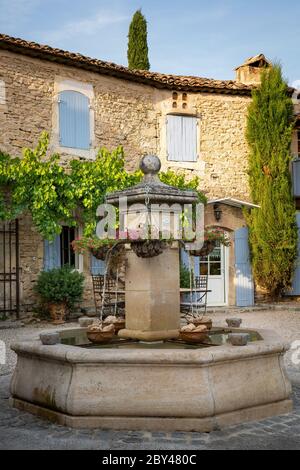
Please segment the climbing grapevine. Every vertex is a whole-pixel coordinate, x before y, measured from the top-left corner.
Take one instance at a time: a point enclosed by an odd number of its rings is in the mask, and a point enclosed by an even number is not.
[[[69,168],[65,169],[61,164],[59,154],[47,155],[49,140],[48,134],[44,131],[35,149],[24,148],[22,158],[14,157],[0,151],[0,220],[10,220],[16,218],[26,211],[30,212],[34,224],[43,238],[51,240],[61,232],[61,224],[64,223],[70,226],[84,225],[84,235],[89,236],[94,234],[97,221],[96,216],[97,207],[104,202],[105,195],[110,192],[127,188],[139,182],[142,176],[140,170],[130,174],[125,168],[125,158],[123,148],[118,146],[112,153],[104,148],[100,149],[94,161],[71,160]],[[160,173],[160,177],[163,182],[184,189],[197,189],[199,184],[198,178],[193,178],[188,182],[183,174],[178,174],[169,170],[164,173]],[[200,201],[205,199],[202,193],[198,192]]]

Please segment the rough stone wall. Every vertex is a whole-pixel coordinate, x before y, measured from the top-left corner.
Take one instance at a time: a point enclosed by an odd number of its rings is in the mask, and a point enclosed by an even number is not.
[[[19,154],[24,146],[32,147],[36,145],[40,134],[44,130],[51,132],[53,107],[55,106],[54,85],[56,77],[62,77],[89,83],[94,86],[95,102],[95,127],[96,147],[105,146],[110,149],[114,149],[118,145],[123,145],[127,156],[129,169],[134,169],[141,154],[156,152],[156,145],[157,122],[153,102],[153,88],[117,79],[111,78],[38,59],[33,59],[4,51],[0,51],[1,64],[0,79],[5,82],[6,90],[6,112],[1,121],[0,147],[12,154]],[[62,154],[63,159],[66,163],[70,160],[71,156]]]
[[[19,154],[24,146],[35,146],[41,132],[46,129],[51,132],[53,109],[55,105],[54,85],[56,77],[63,77],[92,84],[94,88],[95,126],[95,140],[96,148],[103,146],[112,149],[119,145],[123,145],[127,159],[127,167],[131,170],[136,168],[141,155],[148,153],[156,153],[161,157],[163,166],[175,169],[182,168],[177,164],[166,161],[165,122],[168,113],[173,112],[171,91],[154,89],[148,86],[101,75],[67,66],[31,58],[5,51],[0,51],[1,64],[0,77],[5,83],[6,105],[1,105],[0,114],[1,133],[0,138],[0,147],[12,154]],[[247,167],[247,146],[245,138],[246,113],[250,98],[241,96],[201,93],[188,93],[187,109],[176,109],[179,114],[196,114],[200,123],[200,154],[198,162],[183,167],[187,173],[198,174],[201,178],[201,187],[211,196],[249,197],[246,171]],[[66,163],[73,157],[62,153],[63,158]]]
[[[237,81],[238,81],[245,84],[259,84],[261,80],[261,75],[263,68],[264,67],[259,67],[247,66],[246,65],[239,67],[236,71],[236,77]]]
[[[228,196],[249,200],[249,195],[248,178],[246,173],[248,162],[248,147],[245,139],[246,119],[247,108],[250,101],[248,97],[240,97],[228,95],[211,95],[207,96],[202,94],[197,97],[196,105],[198,113],[201,115],[200,157],[205,163],[205,171],[203,181],[203,189],[207,192],[209,197],[223,197]]]
[[[20,300],[23,312],[31,310],[33,305],[37,303],[37,297],[33,290],[35,282],[39,273],[43,268],[43,259],[44,255],[43,250],[43,241],[41,237],[37,232],[33,225],[31,217],[29,214],[25,214],[19,218],[19,242],[20,264]]]
[[[250,97],[229,95],[198,93],[188,94],[185,104],[185,109],[182,108],[181,95],[179,92],[178,107],[174,110],[172,106],[171,92],[161,91],[156,93],[157,105],[160,114],[159,137],[159,144],[158,153],[162,160],[163,168],[183,170],[192,176],[198,175],[200,179],[201,189],[206,192],[209,198],[220,197],[231,197],[249,200],[249,190],[247,173],[248,155],[248,148],[245,136],[247,109],[250,102]],[[198,121],[198,162],[173,162],[167,161],[166,128],[166,118],[169,113],[196,116]]]
[[[167,114],[174,111],[171,91],[155,89],[149,86],[109,77],[67,66],[31,58],[0,50],[0,78],[5,84],[5,102],[0,102],[0,148],[14,155],[20,155],[23,147],[35,147],[42,130],[50,131],[50,143],[53,120],[53,110],[57,103],[55,92],[55,81],[58,76],[94,85],[95,142],[96,148],[103,146],[112,149],[119,145],[123,145],[127,159],[126,165],[129,170],[136,169],[140,156],[150,152],[160,155],[164,169],[169,168],[183,170],[191,176],[198,175],[201,181],[201,187],[209,197],[231,196],[236,198],[249,199],[249,195],[246,172],[247,166],[247,145],[245,139],[246,110],[250,101],[248,97],[207,93],[188,93],[185,109],[176,109],[179,114],[196,115],[199,121],[199,162],[186,165],[168,162],[166,156],[165,125]],[[20,220],[20,250],[22,274],[22,298],[25,305],[34,304],[35,298],[32,289],[35,280],[43,265],[43,242],[32,226],[30,217],[26,216]],[[86,300],[91,301],[91,285],[87,279]],[[62,153],[63,162],[67,165],[73,155]],[[89,271],[89,262],[85,261],[85,272]]]

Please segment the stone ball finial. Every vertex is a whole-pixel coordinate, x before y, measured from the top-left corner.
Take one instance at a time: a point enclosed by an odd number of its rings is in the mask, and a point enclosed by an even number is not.
[[[157,156],[153,155],[145,155],[140,161],[140,162],[139,166],[141,171],[146,175],[156,175],[159,171],[161,167],[161,162],[160,160]]]

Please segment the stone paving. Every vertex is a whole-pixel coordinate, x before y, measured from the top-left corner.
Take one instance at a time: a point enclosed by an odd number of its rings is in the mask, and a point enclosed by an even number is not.
[[[258,422],[244,424],[213,432],[209,434],[203,433],[182,433],[144,432],[89,430],[75,430],[52,424],[28,414],[11,408],[8,401],[9,395],[9,383],[15,362],[14,354],[9,354],[9,363],[0,370],[0,426],[0,449],[55,449],[134,450],[138,449],[151,450],[176,450],[259,449],[264,450],[271,449],[300,450],[300,366],[292,363],[290,351],[286,358],[287,369],[293,384],[294,410],[291,414]],[[261,312],[242,313],[244,327],[263,328],[267,327],[276,330],[288,341],[300,340],[300,313],[267,311]],[[29,328],[0,330],[0,340],[4,340],[8,345],[13,341],[38,332],[41,328]],[[212,314],[215,324],[223,324],[226,314]]]

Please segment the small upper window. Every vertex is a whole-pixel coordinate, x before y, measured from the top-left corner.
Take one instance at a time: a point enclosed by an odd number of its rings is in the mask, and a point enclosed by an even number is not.
[[[79,92],[66,90],[59,93],[59,140],[61,146],[80,149],[90,149],[90,115],[89,100],[87,96]]]
[[[172,161],[191,162],[197,161],[197,118],[192,116],[170,115],[167,118],[167,144],[168,160]]]

